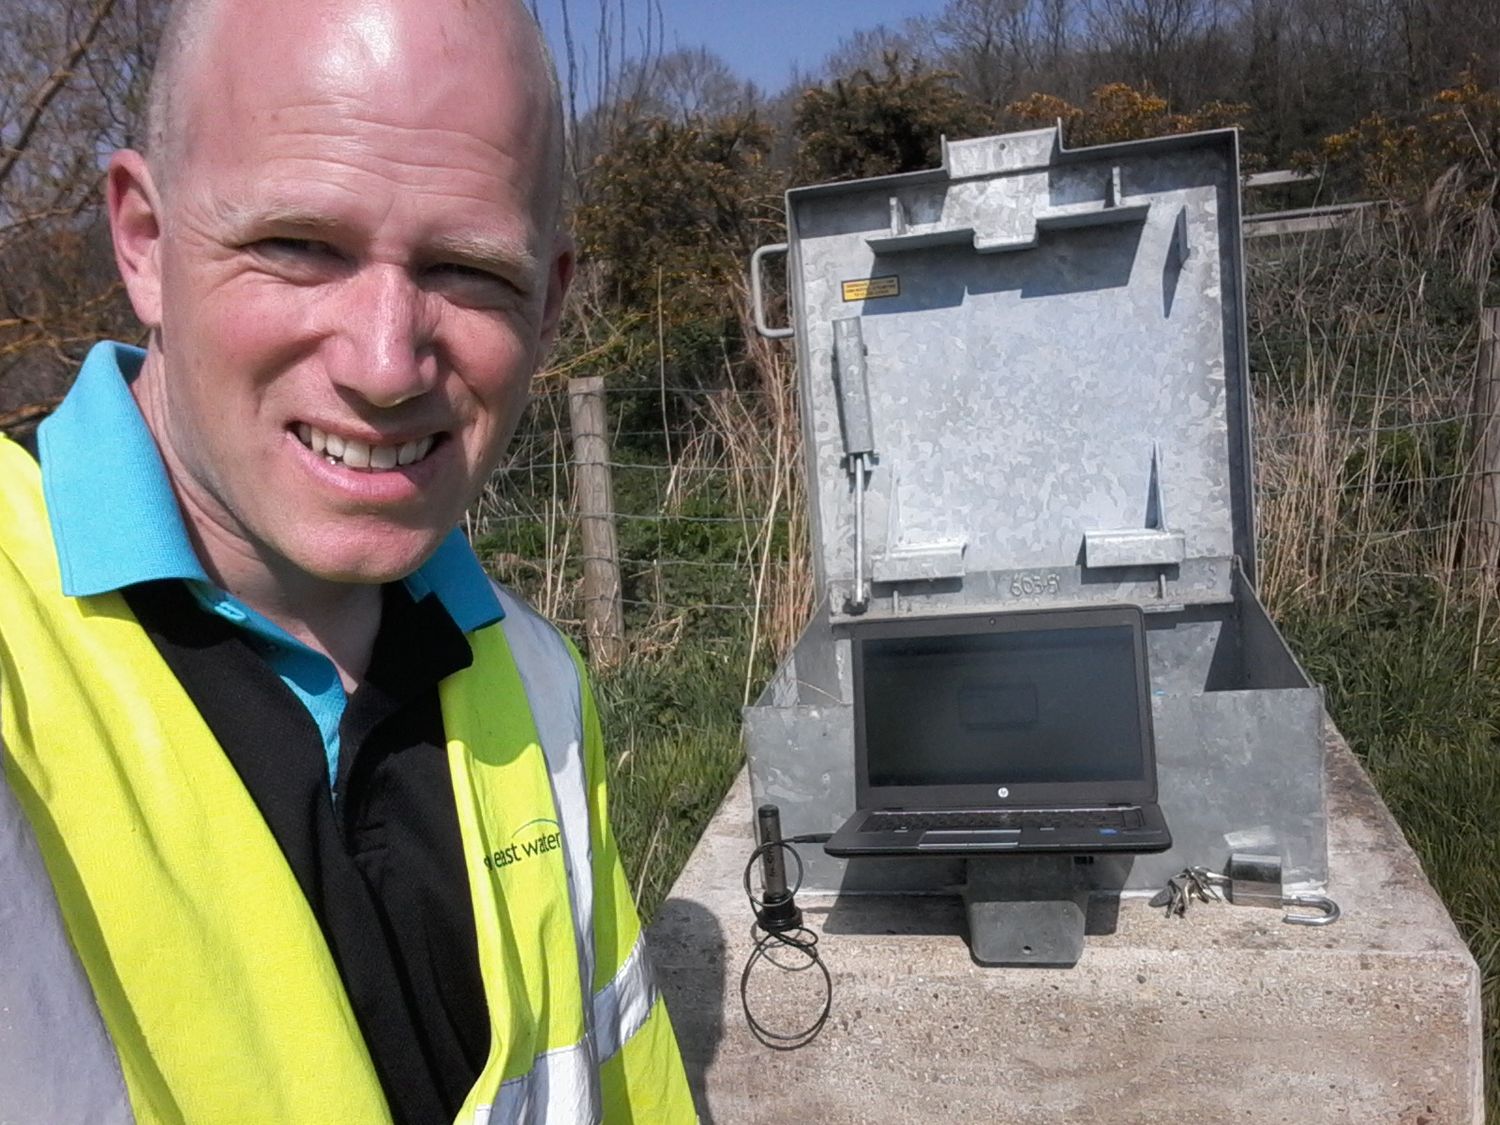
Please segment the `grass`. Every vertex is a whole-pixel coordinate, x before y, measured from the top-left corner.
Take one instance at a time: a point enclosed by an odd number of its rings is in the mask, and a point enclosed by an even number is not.
[[[1486,1097],[1491,1121],[1500,1121],[1500,639],[1490,640],[1475,608],[1444,610],[1436,597],[1367,598],[1356,610],[1334,616],[1304,609],[1284,613],[1282,625],[1308,672],[1327,689],[1329,710],[1373,778],[1474,955],[1482,976]]]
[[[663,900],[742,763],[739,710],[744,663],[743,653],[685,647],[664,658],[634,658],[594,681],[608,747],[611,821],[642,918],[649,919]]]
[[[1496,576],[1484,557],[1494,529],[1478,518],[1475,458],[1481,424],[1474,395],[1481,279],[1474,274],[1472,246],[1445,236],[1442,205],[1432,221],[1357,224],[1334,238],[1294,240],[1252,257],[1248,270],[1262,596],[1312,677],[1326,687],[1330,711],[1391,809],[1480,966],[1488,1117],[1500,1125],[1500,636],[1493,602]]]

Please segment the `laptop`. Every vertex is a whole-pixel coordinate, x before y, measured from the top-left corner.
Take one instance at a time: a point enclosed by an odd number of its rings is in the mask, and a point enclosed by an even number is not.
[[[1157,852],[1171,847],[1171,836],[1158,805],[1144,616],[1136,605],[870,621],[851,626],[857,810],[824,847],[831,855],[979,855],[1024,852]]]

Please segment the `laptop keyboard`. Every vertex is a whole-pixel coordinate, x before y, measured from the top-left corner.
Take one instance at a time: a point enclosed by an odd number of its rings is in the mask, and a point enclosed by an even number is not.
[[[951,830],[1007,830],[1059,828],[1128,829],[1143,827],[1144,819],[1140,808],[1110,808],[1106,809],[945,811],[913,812],[890,811],[870,813],[860,829],[866,832],[919,832]]]

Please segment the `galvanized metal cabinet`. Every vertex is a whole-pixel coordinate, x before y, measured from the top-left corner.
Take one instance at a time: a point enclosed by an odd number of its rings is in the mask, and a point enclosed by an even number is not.
[[[744,723],[754,796],[779,803],[788,833],[831,831],[852,811],[855,790],[847,629],[864,618],[1129,602],[1147,609],[1160,795],[1176,844],[1167,854],[1098,860],[1093,873],[1099,887],[1153,890],[1186,863],[1220,865],[1233,847],[1279,848],[1289,885],[1318,886],[1327,880],[1320,700],[1255,597],[1254,509],[1236,133],[1223,131],[1069,151],[1051,129],[946,144],[940,170],[789,191],[788,294],[799,374],[820,610]],[[808,861],[808,883],[820,889],[942,891],[962,881],[961,863],[943,859],[838,861],[819,854]]]

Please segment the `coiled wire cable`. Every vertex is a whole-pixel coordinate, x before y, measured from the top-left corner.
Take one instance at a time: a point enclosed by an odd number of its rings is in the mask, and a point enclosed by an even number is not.
[[[817,948],[818,936],[804,926],[770,929],[764,927],[768,905],[756,896],[751,884],[751,875],[756,864],[775,847],[790,854],[796,865],[796,879],[788,894],[793,899],[803,880],[805,864],[793,844],[818,844],[828,841],[830,834],[815,834],[768,841],[757,846],[751,854],[744,870],[743,886],[755,919],[751,926],[752,948],[741,975],[740,996],[747,1026],[760,1043],[772,1049],[786,1051],[795,1050],[809,1043],[819,1034],[829,1018],[832,1005],[832,977]],[[803,972],[816,967],[822,974],[824,997],[820,1011],[814,1022],[804,1029],[787,1033],[772,1030],[759,1021],[752,1012],[748,992],[750,978],[755,966],[763,960],[786,972]],[[788,950],[799,964],[777,959]]]

